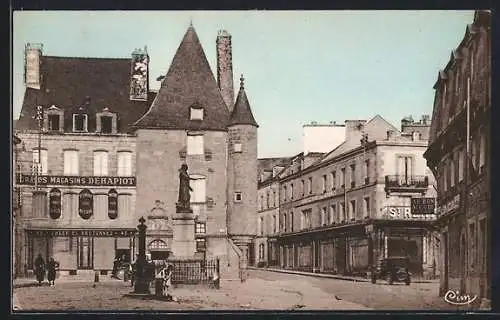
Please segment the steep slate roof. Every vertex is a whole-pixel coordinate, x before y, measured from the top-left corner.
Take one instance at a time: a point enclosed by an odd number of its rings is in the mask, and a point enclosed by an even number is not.
[[[254,126],[259,127],[253,116],[244,87],[244,79],[242,74],[240,81],[240,87],[232,113],[229,121],[229,125],[246,124]]]
[[[134,128],[194,130],[226,130],[230,114],[228,109],[224,102],[198,37],[193,27],[190,26],[176,52],[166,76],[156,97],[147,113],[134,124]],[[202,106],[204,110],[203,120],[190,120],[190,107],[194,105]]]
[[[130,125],[145,113],[155,94],[150,94],[150,101],[133,101],[129,99],[130,83],[131,59],[89,58],[41,56],[40,72],[41,78],[41,90],[26,88],[21,113],[15,129],[20,131],[37,129],[37,123],[34,118],[36,106],[41,105],[46,109],[53,105],[64,110],[64,130],[68,132],[72,131],[72,113],[78,113],[79,108],[83,107],[88,116],[88,132],[95,132],[95,113],[102,111],[105,107],[118,114],[118,131],[123,133],[128,131]]]

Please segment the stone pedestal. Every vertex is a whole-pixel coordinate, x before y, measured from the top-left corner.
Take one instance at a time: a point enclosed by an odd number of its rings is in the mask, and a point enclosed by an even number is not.
[[[173,241],[172,245],[173,249],[173,256],[181,256],[185,257],[194,256],[196,251],[195,230],[195,224],[194,217],[193,213],[191,209],[181,208],[177,207],[176,213],[172,216]]]
[[[234,243],[236,244],[241,251],[242,252],[242,256],[240,258],[240,279],[243,283],[248,277],[247,271],[248,264],[249,246],[253,239],[251,236],[233,236],[232,238]]]

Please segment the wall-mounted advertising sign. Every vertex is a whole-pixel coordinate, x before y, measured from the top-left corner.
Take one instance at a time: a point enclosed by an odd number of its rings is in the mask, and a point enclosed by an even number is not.
[[[443,206],[438,207],[438,214],[439,214],[443,215],[448,213],[459,208],[460,204],[460,194],[456,194],[452,199],[442,205]]]
[[[383,208],[382,214],[383,218],[393,220],[435,220],[437,215],[433,214],[418,214],[412,213],[411,206],[389,206]]]
[[[118,194],[116,190],[115,189],[111,189],[108,194],[108,217],[111,219],[116,219],[118,215]]]
[[[78,237],[82,236],[87,237],[131,237],[136,233],[136,229],[107,230],[91,229],[79,229],[69,230],[59,229],[57,230],[27,230],[27,232],[30,236],[39,237]]]
[[[79,197],[79,215],[84,219],[89,219],[93,214],[93,195],[90,190],[86,189],[85,189],[80,192]]]
[[[435,198],[429,197],[422,197],[420,198],[412,198],[411,201],[411,213],[414,214],[434,214],[435,212]]]
[[[136,186],[136,177],[110,177],[88,176],[64,176],[42,175],[37,178],[39,186],[40,185],[74,186],[101,186],[124,187]],[[35,185],[35,176],[22,174],[17,176],[17,184],[22,185]]]
[[[61,192],[58,188],[54,188],[50,190],[49,195],[49,214],[52,219],[58,219],[61,215]]]

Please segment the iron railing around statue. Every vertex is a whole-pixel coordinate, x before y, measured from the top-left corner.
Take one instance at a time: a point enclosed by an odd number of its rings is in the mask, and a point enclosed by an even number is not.
[[[211,285],[220,277],[220,263],[218,258],[215,259],[209,259],[205,260],[201,259],[168,259],[167,262],[163,261],[155,261],[156,273],[158,273],[161,269],[167,265],[173,265],[173,272],[171,281],[173,285],[196,285],[200,284]]]

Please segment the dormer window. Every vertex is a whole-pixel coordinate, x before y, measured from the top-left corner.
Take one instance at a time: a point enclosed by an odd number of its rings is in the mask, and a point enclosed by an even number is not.
[[[54,115],[48,115],[48,131],[59,131],[60,127],[60,116],[56,114],[52,114]]]
[[[101,133],[112,133],[112,117],[108,116],[101,116]]]
[[[63,122],[64,116],[63,118],[64,113],[61,109],[57,108],[54,104],[51,107],[47,109],[44,115],[44,125],[45,129],[49,132],[58,132],[62,133],[63,131]]]
[[[190,107],[190,120],[203,120],[204,113],[204,109],[200,106],[196,104]]]
[[[96,114],[96,132],[104,134],[113,134],[117,132],[117,117],[115,113],[111,112],[108,108],[104,108],[101,112]]]
[[[87,132],[87,128],[88,116],[85,114],[74,114],[73,117],[73,131],[76,132]]]

